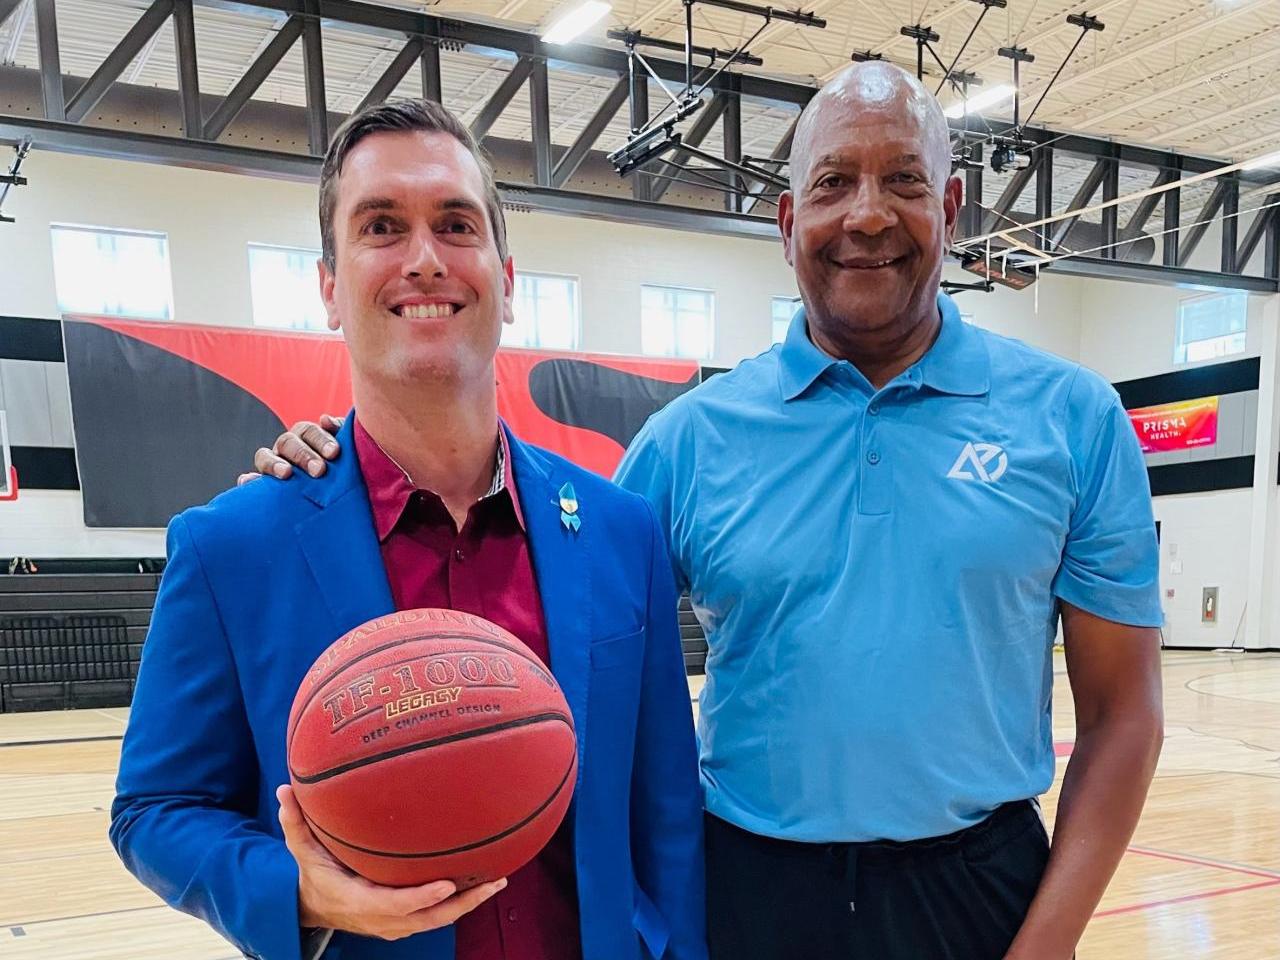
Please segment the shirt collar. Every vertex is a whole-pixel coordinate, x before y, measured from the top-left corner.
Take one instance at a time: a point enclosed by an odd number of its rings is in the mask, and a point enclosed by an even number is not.
[[[989,358],[980,334],[963,321],[956,305],[949,295],[939,292],[937,299],[941,322],[939,335],[930,349],[917,363],[922,383],[937,391],[950,394],[980,396],[990,391]],[[801,395],[829,368],[840,362],[820,350],[809,337],[805,312],[802,306],[792,320],[780,352],[779,378],[784,401],[790,401]]]
[[[939,392],[963,396],[983,396],[990,390],[990,360],[982,332],[964,322],[954,301],[948,294],[938,293],[938,307],[942,320],[939,335],[930,349],[917,363],[923,384]]]
[[[418,490],[405,471],[387,454],[368,432],[356,417],[353,430],[355,450],[368,493],[376,531],[379,541],[385,541],[398,522],[411,497]],[[489,490],[481,499],[486,500],[506,493],[510,498],[518,522],[524,530],[524,520],[516,492],[508,439],[504,425],[500,424],[493,479]]]
[[[791,401],[804,393],[828,368],[839,362],[818,348],[809,337],[806,312],[802,305],[797,311],[790,324],[779,355],[780,360],[779,377],[784,401]]]

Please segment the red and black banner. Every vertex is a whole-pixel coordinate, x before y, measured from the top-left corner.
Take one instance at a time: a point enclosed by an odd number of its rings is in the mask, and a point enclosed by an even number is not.
[[[248,465],[254,448],[270,443],[287,425],[328,412],[345,412],[352,402],[346,343],[332,336],[86,317],[67,317],[63,329],[85,521],[90,527],[153,527],[165,525],[174,513],[208,500],[231,485]],[[699,382],[699,366],[693,362],[502,350],[497,359],[499,411],[518,436],[607,476],[612,473],[626,446],[649,415]]]

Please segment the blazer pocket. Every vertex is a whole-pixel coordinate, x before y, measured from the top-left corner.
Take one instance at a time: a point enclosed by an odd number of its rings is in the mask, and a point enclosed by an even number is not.
[[[590,657],[592,669],[599,670],[625,665],[636,660],[643,643],[643,628],[603,640],[593,641],[590,646]]]

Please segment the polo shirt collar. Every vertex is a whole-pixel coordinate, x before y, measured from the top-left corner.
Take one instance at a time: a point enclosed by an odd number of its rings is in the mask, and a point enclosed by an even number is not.
[[[942,321],[939,335],[930,349],[917,363],[923,384],[939,392],[963,396],[983,396],[990,390],[990,364],[988,352],[982,334],[963,320],[953,299],[945,293],[938,293],[938,307]]]
[[[811,340],[808,333],[806,311],[800,306],[790,324],[780,354],[779,378],[784,401],[790,401],[801,395],[829,368],[839,362],[818,348]]]
[[[950,296],[940,292],[937,299],[941,322],[939,335],[930,349],[916,364],[923,384],[942,393],[966,396],[984,396],[990,389],[989,357],[981,336],[963,321],[956,305]],[[801,306],[790,324],[780,352],[779,380],[784,401],[791,401],[805,392],[830,367],[840,362],[820,350],[809,337],[805,310]]]

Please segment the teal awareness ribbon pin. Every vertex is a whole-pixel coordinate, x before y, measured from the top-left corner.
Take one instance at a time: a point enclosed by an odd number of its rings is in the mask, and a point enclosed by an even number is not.
[[[565,528],[573,530],[575,533],[581,528],[581,519],[578,514],[579,505],[573,485],[566,482],[559,491],[559,503],[561,511],[561,521]]]

